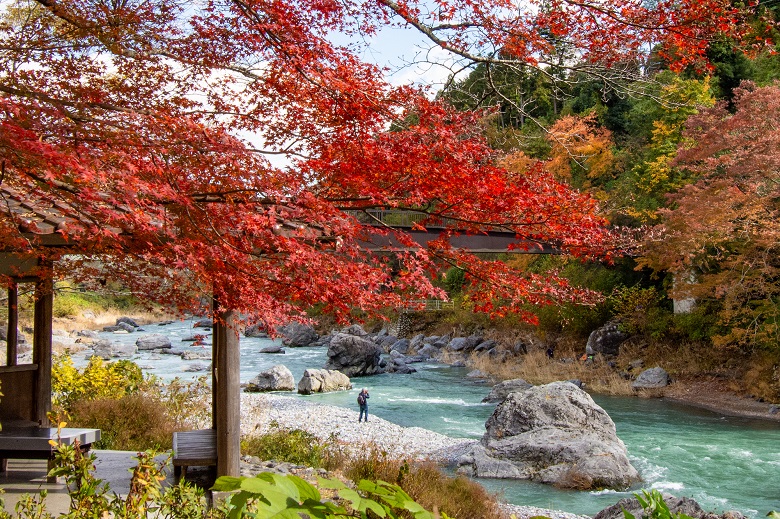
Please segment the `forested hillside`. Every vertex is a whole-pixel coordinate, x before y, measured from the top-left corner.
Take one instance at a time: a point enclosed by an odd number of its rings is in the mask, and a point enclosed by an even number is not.
[[[641,63],[619,63],[610,78],[585,77],[564,43],[551,40],[550,52],[542,61],[553,65],[537,68],[513,66],[509,59],[478,64],[465,79],[452,80],[439,95],[461,110],[484,108],[483,128],[493,146],[505,154],[504,165],[519,175],[538,168],[596,198],[612,226],[624,236],[623,249],[615,253],[613,261],[598,263],[544,256],[509,258],[535,272],[561,271],[571,280],[603,294],[599,305],[535,309],[541,334],[555,333],[579,341],[602,323],[615,319],[646,349],[693,356],[700,371],[730,378],[752,394],[774,399],[780,398],[780,249],[780,183],[780,82],[780,57],[768,52],[740,53],[728,39],[708,43],[709,65],[672,70],[661,54]],[[448,291],[468,303],[468,274],[452,269],[445,280]],[[756,30],[777,22],[778,4],[770,2],[757,9]]]

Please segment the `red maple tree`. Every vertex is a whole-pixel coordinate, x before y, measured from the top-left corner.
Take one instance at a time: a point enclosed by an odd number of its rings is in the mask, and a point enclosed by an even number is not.
[[[780,292],[777,282],[780,271],[778,259],[780,230],[778,209],[780,160],[776,143],[780,137],[780,84],[758,87],[749,81],[735,89],[733,114],[725,102],[690,117],[686,124],[685,141],[678,153],[675,164],[693,174],[697,180],[671,196],[674,206],[661,211],[663,222],[646,238],[640,263],[656,269],[675,273],[682,282],[676,288],[676,296],[718,301],[718,316],[723,328],[714,341],[717,346],[776,349],[780,332],[780,309],[777,303]]]
[[[483,309],[520,311],[525,304],[588,298],[563,280],[532,278],[450,246],[451,235],[499,229],[515,233],[519,244],[545,241],[567,254],[602,257],[609,254],[609,238],[594,201],[534,167],[518,174],[499,167],[476,122],[479,114],[457,113],[415,88],[390,86],[377,66],[359,60],[358,49],[336,46],[329,37],[335,31],[356,39],[393,23],[410,24],[440,46],[471,60],[498,59],[492,49],[503,49],[502,57],[541,67],[554,38],[579,48],[581,62],[603,70],[645,53],[647,41],[662,42],[680,65],[699,61],[707,38],[715,33],[737,38],[745,33],[737,9],[725,0],[659,2],[652,9],[637,1],[598,2],[558,1],[519,10],[505,1],[438,0],[433,11],[412,2],[206,0],[194,3],[175,0],[41,0],[8,6],[0,27],[0,155],[3,186],[41,208],[54,207],[67,220],[57,229],[69,246],[48,249],[20,232],[19,214],[1,208],[0,241],[5,249],[67,263],[68,275],[94,278],[98,273],[118,278],[147,298],[188,308],[201,294],[215,292],[223,305],[273,325],[300,315],[314,303],[346,320],[354,309],[375,313],[408,297],[442,296],[430,279],[446,263],[466,268]],[[368,228],[356,215],[371,209],[409,209],[424,215],[421,227],[443,220],[450,227],[426,247],[416,245],[402,230]],[[363,242],[375,232],[393,233],[408,248],[392,257],[367,252]]]

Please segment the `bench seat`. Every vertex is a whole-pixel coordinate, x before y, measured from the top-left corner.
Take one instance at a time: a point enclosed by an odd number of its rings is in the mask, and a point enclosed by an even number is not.
[[[77,440],[83,453],[89,451],[92,444],[100,439],[101,435],[100,429],[77,428],[64,428],[60,429],[49,427],[40,427],[36,425],[20,425],[16,423],[3,422],[0,432],[0,473],[5,472],[7,468],[7,459],[49,459],[49,466],[51,470],[55,452],[57,447],[51,444],[50,441],[59,442],[66,445],[73,445]]]
[[[186,471],[188,466],[217,466],[216,430],[212,429],[205,429],[201,430],[173,432],[173,461],[175,482],[178,482],[182,477],[186,477]]]

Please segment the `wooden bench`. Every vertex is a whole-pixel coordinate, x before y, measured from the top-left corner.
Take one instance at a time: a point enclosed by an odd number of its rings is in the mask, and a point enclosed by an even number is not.
[[[36,425],[19,425],[19,422],[7,422],[3,421],[0,433],[0,473],[7,471],[7,459],[46,459],[49,463],[49,471],[53,466],[54,454],[57,448],[49,441],[60,442],[66,445],[73,445],[77,440],[82,452],[88,452],[92,444],[100,439],[102,432],[98,429],[74,428],[62,428],[40,427]],[[56,478],[48,478],[50,483],[56,482]]]
[[[188,466],[217,466],[216,430],[212,429],[201,430],[173,432],[173,455],[174,477],[176,482],[179,482],[182,477],[186,477],[186,471]]]

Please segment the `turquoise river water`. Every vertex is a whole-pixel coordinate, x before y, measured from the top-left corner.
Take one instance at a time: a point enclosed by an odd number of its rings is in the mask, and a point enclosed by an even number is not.
[[[764,517],[770,510],[780,510],[780,423],[728,417],[695,408],[670,403],[663,400],[593,395],[594,400],[606,410],[616,424],[618,435],[626,445],[631,461],[643,476],[643,484],[627,492],[596,492],[562,491],[546,485],[506,480],[479,480],[491,491],[498,492],[510,503],[529,505],[591,515],[642,488],[652,488],[694,498],[707,510],[737,510],[752,518]],[[371,414],[404,426],[418,426],[455,437],[480,438],[484,432],[484,424],[496,406],[481,403],[491,386],[464,378],[468,370],[435,363],[414,364],[419,372],[408,375],[386,374],[352,380],[355,390],[309,396],[289,395],[324,404],[355,408],[356,394],[362,386],[371,389]],[[274,343],[270,339],[241,338],[241,381],[246,382],[259,372],[276,364],[286,364],[298,381],[306,368],[323,368],[326,358],[326,348],[287,348],[285,355],[261,354],[259,350]],[[209,361],[185,361],[174,355],[151,356],[144,352],[134,359],[146,372],[164,379],[196,377],[207,373],[187,373],[183,369],[198,363],[207,366]],[[195,333],[209,334],[201,329],[193,331],[191,320],[163,326],[146,326],[146,332],[101,335],[118,342],[132,342],[145,333],[161,333],[169,336],[174,349],[195,350],[204,348],[181,340]]]

